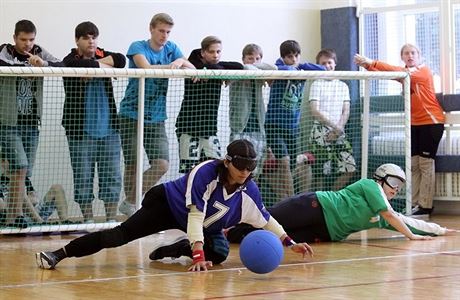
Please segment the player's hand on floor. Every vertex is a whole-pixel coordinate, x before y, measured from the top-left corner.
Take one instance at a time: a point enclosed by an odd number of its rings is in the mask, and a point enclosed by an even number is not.
[[[312,258],[314,253],[312,247],[306,243],[297,243],[291,247],[291,250],[297,253],[301,253],[305,259],[306,254],[307,255]]]
[[[434,238],[431,236],[426,236],[414,234],[412,237],[409,238],[412,240],[431,240]]]
[[[460,230],[452,229],[447,228],[445,234],[446,235],[455,235],[460,234]]]
[[[213,265],[211,261],[200,261],[191,265],[188,271],[194,272],[207,271],[209,267],[210,269]]]

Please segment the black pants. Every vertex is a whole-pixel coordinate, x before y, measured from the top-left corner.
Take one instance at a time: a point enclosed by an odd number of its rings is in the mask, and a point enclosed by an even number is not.
[[[277,203],[272,207],[268,209],[271,215],[281,224],[288,235],[297,242],[326,242],[331,240],[325,221],[322,207],[318,201],[315,193],[309,192],[287,198]],[[248,224],[239,224],[227,232],[227,237],[230,242],[239,243],[249,232],[257,230]]]
[[[142,203],[142,207],[132,216],[118,226],[114,228],[88,234],[73,240],[64,247],[68,257],[80,257],[93,254],[105,248],[111,248],[121,246],[135,240],[164,230],[175,229],[186,231],[176,220],[172,214],[166,196],[164,185],[157,185],[147,192]],[[225,260],[228,254],[228,244],[226,255],[222,248],[224,244],[219,235],[205,235],[205,239],[204,250],[206,259],[214,262],[212,263],[219,263]],[[184,254],[191,257],[191,249]]]
[[[411,156],[422,156],[422,157],[435,159],[439,144],[441,140],[443,134],[444,128],[444,124],[429,124],[427,125],[411,126]]]

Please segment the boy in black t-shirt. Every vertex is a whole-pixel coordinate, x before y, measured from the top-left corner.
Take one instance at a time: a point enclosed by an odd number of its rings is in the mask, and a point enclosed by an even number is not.
[[[202,80],[192,79],[185,79],[184,97],[176,123],[176,132],[179,142],[179,156],[180,160],[179,173],[186,173],[191,170],[194,166],[207,159],[214,158],[218,159],[222,158],[220,146],[220,143],[217,137],[217,118],[223,81],[219,79],[206,79]],[[217,36],[206,36],[201,43],[201,49],[194,49],[190,55],[189,60],[197,69],[243,69],[243,65],[237,62],[221,62],[222,42]]]
[[[43,77],[0,77],[0,84],[1,93],[0,100],[0,142],[3,154],[10,163],[11,175],[10,194],[8,204],[8,214],[6,222],[8,226],[23,228],[28,226],[23,211],[23,196],[25,192],[25,176],[31,177],[38,143],[38,126],[42,111],[43,95]],[[15,45],[6,44],[0,45],[0,66],[21,67],[37,67],[62,66],[61,62],[41,47],[35,44],[36,28],[30,20],[19,20],[15,26],[14,39]]]

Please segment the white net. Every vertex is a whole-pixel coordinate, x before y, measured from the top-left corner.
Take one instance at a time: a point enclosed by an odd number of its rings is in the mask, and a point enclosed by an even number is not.
[[[126,219],[125,199],[130,197],[140,206],[142,193],[153,185],[178,178],[204,159],[223,159],[228,142],[236,138],[247,138],[253,142],[259,154],[259,164],[253,175],[261,190],[266,206],[270,206],[286,196],[305,191],[340,189],[357,178],[370,177],[380,163],[397,163],[407,170],[406,159],[410,154],[409,117],[409,94],[400,86],[396,93],[385,88],[388,84],[378,84],[396,79],[409,80],[405,73],[393,72],[314,72],[202,70],[160,70],[52,68],[15,68],[1,67],[2,96],[20,106],[18,83],[24,79],[32,88],[31,122],[8,123],[11,111],[2,106],[2,192],[0,233],[6,233],[107,229]],[[319,111],[336,123],[345,115],[343,131],[335,132],[319,117]],[[159,101],[159,91],[151,88],[164,84],[167,90],[164,107]],[[23,229],[10,224],[19,214],[24,215],[27,222]],[[25,166],[13,153],[20,143],[25,155]],[[114,98],[114,107],[98,105],[100,97]],[[13,191],[19,185],[26,185],[27,195],[21,197]],[[132,115],[124,111],[127,105],[135,105],[136,114]],[[402,210],[411,189],[400,195]],[[358,89],[360,98],[350,99],[350,89]],[[20,178],[21,169],[26,169],[27,175],[24,182]],[[130,96],[129,84],[136,85],[135,94]],[[276,100],[282,109],[274,108]],[[32,132],[18,131],[27,128]],[[37,127],[40,133],[32,134]],[[137,101],[125,101],[130,97]],[[95,118],[90,113],[99,113]]]

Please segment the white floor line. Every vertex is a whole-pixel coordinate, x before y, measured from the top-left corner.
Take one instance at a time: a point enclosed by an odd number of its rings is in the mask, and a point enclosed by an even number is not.
[[[0,285],[0,288],[18,288],[46,286],[66,284],[76,283],[97,282],[101,282],[117,280],[122,280],[155,277],[178,276],[185,276],[193,273],[185,271],[183,272],[177,272],[161,274],[144,274],[140,275],[116,277],[102,278],[96,278],[76,280],[61,281],[37,283],[10,285]],[[360,261],[364,261],[388,259],[423,256],[432,256],[446,254],[455,254],[460,253],[460,250],[453,250],[451,251],[445,251],[422,253],[415,253],[396,255],[370,257],[346,259],[311,262],[306,262],[290,264],[283,264],[279,266],[285,268],[304,265],[312,265],[346,263]],[[215,270],[210,269],[207,273],[212,272],[214,273],[219,272],[236,271],[240,272],[247,268],[241,267],[239,268],[230,268]],[[43,272],[56,272],[52,270],[36,270]]]

